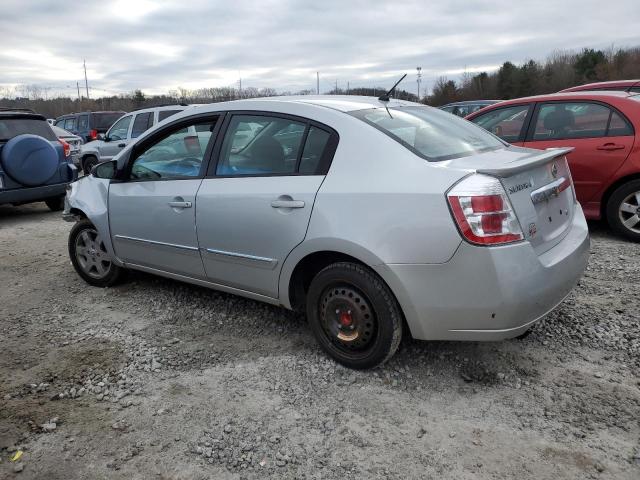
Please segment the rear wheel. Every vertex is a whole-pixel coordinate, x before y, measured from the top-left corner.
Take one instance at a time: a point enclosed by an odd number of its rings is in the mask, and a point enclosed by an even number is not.
[[[68,245],[69,253],[71,261],[76,271],[85,281],[91,285],[99,287],[107,287],[115,284],[121,277],[124,271],[121,267],[113,264],[102,239],[96,228],[90,221],[85,219],[77,223],[72,229],[69,236]]]
[[[350,368],[359,369],[370,368],[381,364],[391,358],[398,348],[402,335],[402,313],[391,291],[377,275],[362,265],[348,262],[333,263],[321,271],[312,280],[307,297],[307,316],[314,335],[324,350],[338,362]]]
[[[59,211],[63,209],[64,207],[64,200],[65,196],[64,195],[62,196],[56,197],[49,199],[45,199],[45,203],[50,210],[55,211]]]
[[[634,180],[624,184],[614,191],[607,203],[606,212],[607,220],[612,229],[617,233],[633,241],[640,242],[640,180]]]
[[[85,175],[89,175],[91,173],[91,169],[96,165],[98,164],[98,158],[92,155],[88,155],[83,161],[83,170]]]

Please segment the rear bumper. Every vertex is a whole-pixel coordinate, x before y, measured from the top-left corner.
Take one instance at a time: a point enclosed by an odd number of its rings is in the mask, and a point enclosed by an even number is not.
[[[402,307],[414,338],[429,340],[499,340],[519,335],[552,310],[567,296],[583,274],[587,264],[590,244],[587,225],[581,209],[577,206],[570,230],[560,243],[538,257],[528,242],[491,248],[473,246],[464,242],[449,262],[436,265],[382,265],[377,268],[378,272],[390,285]]]
[[[13,190],[0,191],[0,204],[13,203],[17,204],[41,201],[50,198],[65,195],[67,183],[62,183],[60,184],[47,185],[38,187],[11,189]]]

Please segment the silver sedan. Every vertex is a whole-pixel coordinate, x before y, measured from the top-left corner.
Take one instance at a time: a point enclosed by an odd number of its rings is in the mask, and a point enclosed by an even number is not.
[[[423,340],[496,340],[519,336],[560,303],[578,281],[588,263],[589,239],[586,222],[575,195],[564,149],[542,151],[513,147],[469,122],[436,109],[402,101],[362,97],[302,96],[248,100],[200,106],[175,115],[172,120],[146,132],[113,160],[95,166],[92,173],[69,186],[64,218],[76,222],[69,235],[69,254],[77,273],[91,285],[103,287],[115,284],[126,269],[140,270],[306,312],[310,327],[323,349],[336,360],[352,368],[369,368],[392,357],[404,333]]]

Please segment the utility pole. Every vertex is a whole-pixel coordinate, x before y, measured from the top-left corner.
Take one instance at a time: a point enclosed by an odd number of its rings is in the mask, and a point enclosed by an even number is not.
[[[83,58],[83,63],[85,79],[86,95],[87,99],[89,99],[89,92],[87,76],[86,67],[86,62]]]
[[[319,82],[319,72],[316,72],[317,76],[317,95],[321,94],[320,93]]]
[[[347,85],[347,95],[349,95],[350,87],[350,83],[348,80]]]
[[[80,101],[80,97],[79,82],[76,82],[77,88],[78,101]]]
[[[416,66],[417,72],[417,92],[418,102],[420,102],[420,87],[422,74],[421,73],[422,68],[423,67],[419,66],[417,68]]]
[[[338,95],[338,81],[336,78],[335,83],[335,95]]]
[[[242,98],[242,80],[240,76],[239,81],[239,97]]]

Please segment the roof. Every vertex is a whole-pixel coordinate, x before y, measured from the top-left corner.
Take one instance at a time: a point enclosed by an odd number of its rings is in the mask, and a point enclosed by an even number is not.
[[[635,94],[622,91],[577,91],[573,92],[563,92],[553,93],[507,100],[503,103],[524,103],[532,101],[536,101],[554,99],[565,99],[569,98],[574,99],[593,99],[602,98],[604,99],[613,97],[622,98],[627,98]]]
[[[628,88],[640,83],[640,79],[630,80],[618,80],[592,83],[580,85],[561,90],[560,92],[565,92],[586,90],[594,88],[600,88],[615,87]]]
[[[78,115],[85,114],[112,114],[116,113],[122,115],[126,113],[128,113],[124,111],[119,110],[115,111],[89,111],[75,112],[61,115],[55,118],[58,119],[65,117]]]
[[[232,105],[235,110],[242,104],[253,105],[256,103],[293,104],[303,104],[319,106],[343,112],[348,112],[373,108],[382,108],[387,107],[394,108],[412,106],[425,106],[418,103],[393,99],[387,102],[380,101],[377,97],[339,95],[298,95],[296,96],[283,96],[256,98],[237,100],[212,104],[200,105],[205,108],[215,105],[215,110],[224,110],[225,106]]]
[[[14,108],[10,108],[0,107],[0,116],[7,118],[7,117],[20,118],[28,118],[46,121],[46,119],[43,115],[35,113],[33,110],[28,109]]]

